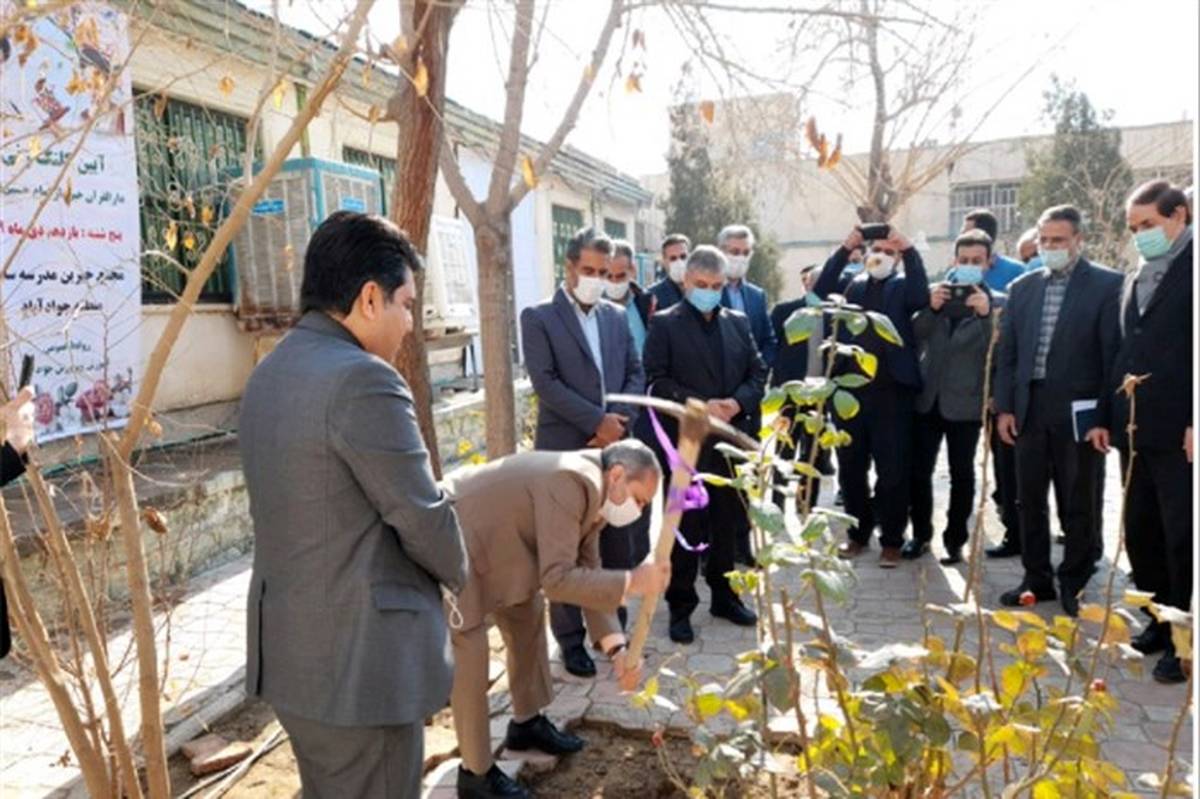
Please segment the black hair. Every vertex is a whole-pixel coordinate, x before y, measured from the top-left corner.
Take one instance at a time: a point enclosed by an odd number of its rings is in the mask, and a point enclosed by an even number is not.
[[[675,233],[667,236],[662,240],[660,252],[665,252],[667,247],[677,244],[683,244],[686,250],[691,251],[691,244],[690,240],[685,234]]]
[[[627,257],[632,263],[634,260],[634,251],[633,247],[628,241],[621,239],[613,240],[613,257]]]
[[[960,248],[967,246],[985,246],[989,258],[993,250],[993,239],[983,229],[973,229],[960,234],[955,241],[954,252],[957,257]]]
[[[343,315],[349,314],[364,285],[372,280],[384,290],[385,302],[390,302],[392,294],[408,280],[411,273],[422,268],[422,262],[406,235],[394,224],[381,216],[342,210],[333,213],[320,224],[308,242],[304,263],[304,274],[301,289],[301,307],[303,312],[313,311],[334,312]]]
[[[1062,205],[1052,206],[1044,211],[1039,218],[1038,223],[1039,227],[1047,222],[1054,221],[1066,221],[1071,223],[1074,234],[1081,233],[1083,225],[1081,212],[1075,206],[1067,204]]]
[[[964,220],[972,222],[975,228],[982,230],[989,236],[992,241],[995,241],[997,237],[999,226],[996,216],[988,209],[976,209],[969,212],[965,215]]]
[[[1158,213],[1165,217],[1170,216],[1178,207],[1184,206],[1186,215],[1186,221],[1189,225],[1192,220],[1187,196],[1184,191],[1164,180],[1154,180],[1143,184],[1135,189],[1130,196],[1128,205],[1143,205],[1154,204]]]
[[[585,249],[594,251],[604,255],[611,256],[613,251],[613,241],[604,233],[596,230],[592,227],[586,227],[577,231],[568,243],[566,250],[566,257],[568,261],[576,263]]]

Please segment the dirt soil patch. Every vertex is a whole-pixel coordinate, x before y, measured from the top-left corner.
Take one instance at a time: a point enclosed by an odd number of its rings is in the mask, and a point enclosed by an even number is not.
[[[224,796],[229,797],[276,799],[289,799],[300,796],[300,781],[290,743],[285,741],[254,763],[250,770]],[[273,711],[266,703],[252,700],[211,726],[209,730],[231,741],[246,741],[255,749],[269,738],[278,727]],[[172,791],[177,797],[208,777],[196,778],[190,774],[188,758],[178,753],[169,760]],[[203,798],[208,792],[208,787],[195,795]]]

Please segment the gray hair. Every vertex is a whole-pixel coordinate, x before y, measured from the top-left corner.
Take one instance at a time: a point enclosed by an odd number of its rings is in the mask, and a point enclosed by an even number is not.
[[[627,241],[623,239],[613,239],[613,257],[627,257],[632,263],[635,259],[633,246]]]
[[[729,239],[746,239],[750,248],[753,249],[755,244],[754,232],[747,226],[738,224],[724,226],[717,236],[717,245],[722,248]]]
[[[1037,242],[1039,238],[1039,233],[1038,228],[1035,226],[1026,230],[1020,237],[1018,241],[1018,246],[1026,242]]]
[[[700,271],[712,274],[724,274],[727,268],[727,259],[722,251],[711,245],[698,245],[689,255],[687,262],[687,272]]]
[[[613,467],[620,465],[624,467],[627,474],[634,479],[639,479],[651,472],[661,479],[662,474],[660,465],[654,451],[647,445],[638,439],[624,439],[608,445],[601,451],[601,463],[603,471],[607,472]]]

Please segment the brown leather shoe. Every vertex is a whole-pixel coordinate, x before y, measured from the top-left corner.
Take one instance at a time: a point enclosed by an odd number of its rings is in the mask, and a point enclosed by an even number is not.
[[[861,543],[851,540],[839,544],[837,552],[838,556],[848,560],[853,559],[869,549],[869,545]]]
[[[879,563],[880,568],[895,568],[901,563],[902,557],[900,548],[896,547],[883,547],[881,553]]]

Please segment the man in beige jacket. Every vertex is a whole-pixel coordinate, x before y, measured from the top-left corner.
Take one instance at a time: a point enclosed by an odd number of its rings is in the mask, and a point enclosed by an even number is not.
[[[513,715],[504,744],[514,750],[536,749],[552,754],[568,754],[583,748],[582,739],[557,729],[540,711],[553,700],[543,598],[581,606],[596,644],[612,659],[618,678],[641,665],[626,663],[625,640],[615,613],[628,596],[662,593],[669,579],[669,564],[644,563],[631,571],[601,569],[598,536],[606,524],[621,526],[637,518],[657,493],[661,475],[654,452],[637,440],[622,440],[601,450],[519,453],[482,466],[457,471],[446,478],[442,486],[453,502],[466,542],[471,568],[466,585],[450,608],[455,669],[451,703],[463,764],[458,775],[459,798],[528,797],[526,790],[494,766],[489,727],[487,616],[493,617],[505,642]]]

